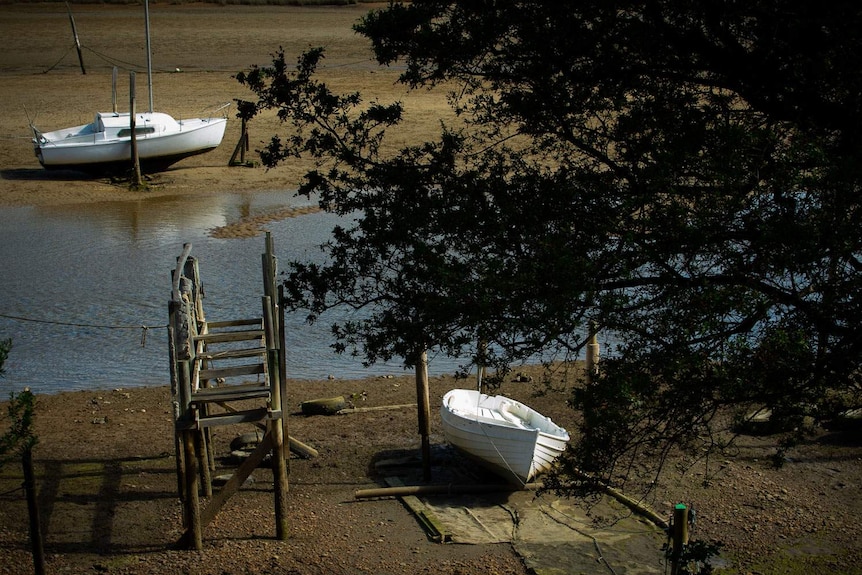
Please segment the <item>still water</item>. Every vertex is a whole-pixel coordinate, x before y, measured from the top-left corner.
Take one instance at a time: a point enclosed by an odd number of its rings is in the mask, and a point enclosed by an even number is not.
[[[37,394],[86,389],[107,389],[168,384],[168,370],[166,325],[171,273],[185,242],[193,243],[192,255],[199,259],[206,296],[205,306],[209,320],[255,317],[260,315],[262,236],[246,239],[217,239],[209,236],[212,229],[279,206],[300,206],[306,201],[286,192],[226,194],[210,199],[174,197],[81,205],[0,209],[0,339],[12,338],[13,346],[0,382],[0,396],[30,386]],[[300,313],[286,317],[288,376],[301,379],[346,378],[405,373],[399,365],[378,365],[366,370],[358,359],[332,353],[329,327],[336,315],[309,327]],[[288,260],[323,259],[318,246],[329,238],[337,217],[319,212],[268,224],[282,270]],[[430,371],[438,373],[455,371],[460,361],[438,358],[431,360]]]

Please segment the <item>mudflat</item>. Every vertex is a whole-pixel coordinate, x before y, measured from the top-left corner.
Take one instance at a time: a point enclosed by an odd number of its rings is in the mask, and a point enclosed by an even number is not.
[[[528,567],[510,544],[442,545],[429,540],[412,514],[394,498],[355,502],[354,490],[380,485],[382,472],[374,463],[392,457],[414,465],[419,443],[415,409],[396,408],[333,416],[291,415],[291,434],[320,451],[315,459],[291,459],[288,541],[275,541],[271,474],[266,468],[255,471],[256,482],[240,491],[205,531],[202,553],[174,548],[183,530],[177,491],[169,388],[136,388],[133,382],[118,381],[115,388],[38,397],[36,429],[40,442],[34,453],[49,573],[233,573],[346,574],[363,573],[526,574]],[[0,206],[55,205],[82,202],[138,200],[163,194],[211,194],[295,189],[308,165],[297,160],[271,170],[227,166],[241,132],[233,111],[222,147],[151,176],[149,192],[133,192],[120,182],[42,170],[31,148],[30,122],[45,131],[89,122],[96,111],[111,111],[111,69],[119,66],[118,109],[128,109],[128,71],[136,70],[139,104],[147,100],[142,6],[72,5],[86,72],[81,71],[65,4],[0,4]],[[721,565],[730,573],[862,573],[862,448],[858,431],[816,429],[776,467],[772,438],[742,437],[735,452],[699,462],[674,453],[647,501],[660,515],[669,516],[676,502],[692,503],[698,511],[694,537],[725,542]],[[328,47],[322,77],[339,91],[362,91],[369,98],[405,101],[408,121],[391,145],[429,137],[447,110],[443,93],[408,94],[396,81],[399,71],[376,68],[366,41],[354,34],[350,26],[373,5],[315,8],[150,4],[155,108],[180,118],[198,116],[223,103],[252,97],[233,77],[238,71],[270,63],[270,55],[282,46],[289,58],[314,45]],[[0,470],[0,573],[30,574],[27,522],[19,467],[13,460]],[[288,404],[337,394],[356,399],[358,406],[383,407],[415,403],[415,382],[406,377],[345,381],[290,381]],[[552,388],[508,381],[502,392],[534,406],[574,432],[578,416],[564,405],[576,378],[551,377]],[[252,151],[283,128],[272,113],[254,120],[249,127]],[[230,442],[241,429],[221,429],[216,437],[217,458],[229,473]],[[473,385],[448,376],[431,381],[432,407],[451,388]],[[436,454],[446,446],[435,416],[431,439]],[[646,567],[659,574],[666,569],[659,561]],[[531,376],[538,382],[544,376],[536,367]],[[608,568],[596,562],[595,573]]]
[[[232,103],[223,144],[212,152],[183,160],[165,172],[150,175],[148,192],[132,192],[120,181],[88,178],[74,172],[52,172],[42,169],[32,149],[30,123],[44,132],[91,122],[96,112],[113,110],[112,69],[118,67],[116,110],[128,111],[130,99],[130,71],[136,75],[136,110],[148,108],[144,13],[142,5],[74,4],[72,11],[86,74],[82,71],[66,5],[59,3],[0,5],[0,32],[5,42],[0,57],[0,206],[33,205],[131,199],[162,194],[215,194],[227,191],[294,190],[310,164],[294,161],[272,169],[227,166],[241,135],[241,122],[236,117],[236,100],[253,100],[253,94],[233,77],[255,65],[268,65],[278,49],[283,49],[289,62],[310,47],[325,46],[326,54],[320,77],[338,92],[361,91],[367,100],[408,101],[410,123],[392,142],[395,146],[436,129],[438,119],[447,112],[444,93],[410,93],[396,82],[398,71],[379,68],[373,60],[368,41],[353,32],[352,25],[375,4],[311,7],[220,6],[205,4],[150,4],[154,109],[181,118],[205,116],[224,103]],[[265,113],[249,124],[250,159],[273,135],[286,132],[273,113]]]

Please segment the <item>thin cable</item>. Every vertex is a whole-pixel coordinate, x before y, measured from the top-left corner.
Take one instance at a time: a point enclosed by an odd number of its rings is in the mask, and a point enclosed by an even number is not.
[[[484,422],[479,421],[480,413],[479,402],[480,404],[483,393],[478,392],[476,408],[476,422],[483,434],[488,440],[500,459],[514,478],[520,485],[523,488],[526,484],[511,467],[504,455],[500,452],[493,439],[487,432],[483,423]],[[481,375],[480,377],[480,383],[481,381]]]
[[[74,44],[69,47],[69,48],[58,61],[44,71],[43,73],[47,73],[49,72],[58,66],[66,57],[71,51],[74,46]]]
[[[125,67],[130,70],[138,71],[142,71],[144,67],[138,64],[133,63],[114,58],[111,57],[96,51],[91,48],[84,46],[84,48],[93,54],[97,56],[107,63],[114,65],[121,65]]]
[[[156,326],[148,326],[143,324],[135,325],[120,325],[98,324],[89,324],[38,319],[6,314],[0,314],[0,318],[36,323],[56,325],[76,327],[107,329],[145,329],[143,330],[153,329],[168,328],[167,324]]]

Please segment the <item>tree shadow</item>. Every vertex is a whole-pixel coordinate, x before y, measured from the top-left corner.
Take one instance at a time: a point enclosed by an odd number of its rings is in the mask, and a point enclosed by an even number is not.
[[[368,476],[384,487],[389,486],[387,478],[395,477],[406,486],[436,486],[443,490],[439,493],[427,495],[431,497],[455,497],[457,493],[463,490],[481,489],[480,493],[471,493],[468,497],[478,506],[496,506],[507,500],[512,492],[517,490],[517,486],[512,485],[447,444],[431,446],[431,478],[427,482],[424,477],[424,466],[420,452],[416,449],[395,449],[378,452],[372,459],[368,468]]]
[[[0,179],[15,181],[87,181],[99,179],[99,175],[77,170],[48,170],[41,168],[16,168],[14,169],[6,169],[0,170]]]
[[[40,525],[46,554],[117,554],[162,551],[174,542],[167,525],[155,526],[152,518],[169,521],[172,509],[178,509],[175,478],[176,470],[173,457],[164,455],[115,459],[57,459],[36,461],[36,486]],[[20,516],[26,516],[22,497],[16,494],[8,499],[9,506],[21,505]],[[5,541],[4,547],[18,547],[19,542]],[[19,545],[28,545],[25,539]]]

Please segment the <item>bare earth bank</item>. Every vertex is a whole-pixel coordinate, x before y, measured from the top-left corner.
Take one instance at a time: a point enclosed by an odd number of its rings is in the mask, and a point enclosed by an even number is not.
[[[117,388],[39,397],[37,427],[40,443],[35,450],[39,502],[50,572],[81,573],[374,573],[521,574],[527,570],[509,545],[444,546],[429,541],[412,515],[396,500],[354,501],[354,490],[380,484],[373,462],[393,454],[415,454],[419,444],[414,409],[399,409],[340,416],[291,417],[291,434],[320,450],[318,459],[291,459],[288,542],[275,541],[271,473],[263,468],[255,472],[256,482],[240,491],[206,531],[204,550],[200,553],[174,549],[182,528],[176,481],[170,400],[167,388],[135,388],[135,382],[117,382]],[[42,170],[32,152],[27,118],[46,130],[88,122],[96,110],[110,110],[110,68],[120,63],[120,102],[128,101],[126,74],[130,62],[138,72],[138,86],[145,84],[141,6],[74,5],[74,13],[88,70],[82,76],[72,44],[68,15],[63,4],[0,5],[0,158],[0,206],[51,205],[184,194],[205,196],[230,191],[293,190],[307,166],[297,162],[271,170],[226,167],[239,135],[239,122],[234,118],[219,150],[181,162],[165,173],[152,176],[150,192],[130,192],[122,183]],[[744,438],[737,451],[706,465],[677,458],[668,464],[668,474],[648,501],[660,514],[669,515],[675,502],[693,503],[699,513],[694,537],[725,542],[724,563],[732,573],[861,573],[862,557],[860,538],[862,451],[858,434],[819,430],[778,469],[773,466],[770,439]],[[369,7],[309,8],[152,4],[155,106],[179,118],[199,115],[208,106],[251,97],[231,76],[253,64],[265,64],[280,45],[291,55],[309,46],[328,45],[325,78],[341,90],[359,90],[384,100],[405,99],[412,128],[398,135],[404,142],[427,136],[446,111],[443,96],[424,93],[408,97],[394,82],[397,72],[376,70],[366,45],[349,27]],[[0,573],[32,573],[20,471],[13,461],[0,474]],[[289,402],[294,406],[305,399],[366,392],[364,405],[382,406],[416,402],[412,378],[356,381],[292,382]],[[574,430],[575,415],[564,407],[567,389],[537,397],[527,384],[508,383],[502,392],[528,402]],[[281,129],[272,115],[255,120],[250,127],[252,149]],[[432,406],[449,388],[466,385],[450,377],[432,381]],[[216,437],[222,457],[239,430],[222,429]],[[435,418],[432,443],[444,444]]]

